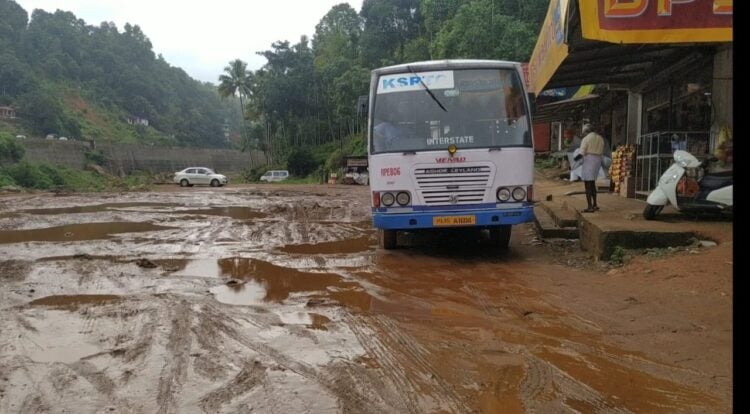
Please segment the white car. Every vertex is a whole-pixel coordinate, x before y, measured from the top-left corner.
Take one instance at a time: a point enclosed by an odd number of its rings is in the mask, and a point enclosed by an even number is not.
[[[265,181],[270,182],[281,181],[286,180],[289,176],[289,172],[286,170],[270,170],[265,173],[260,177],[260,181]]]
[[[175,173],[173,181],[183,187],[186,187],[196,185],[209,185],[213,187],[218,187],[228,184],[228,180],[227,177],[221,174],[216,174],[212,169],[203,167],[190,167]]]

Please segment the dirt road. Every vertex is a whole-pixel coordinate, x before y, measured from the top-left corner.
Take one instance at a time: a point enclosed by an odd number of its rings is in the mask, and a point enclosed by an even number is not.
[[[623,268],[603,271],[598,265],[567,266],[582,257],[570,243],[539,243],[531,226],[515,227],[510,252],[502,254],[457,233],[402,240],[414,247],[388,252],[378,251],[371,227],[367,188],[311,186],[176,188],[144,193],[56,196],[43,194],[0,197],[0,413],[137,413],[306,412],[385,413],[732,412],[732,242],[661,257],[639,257]]]

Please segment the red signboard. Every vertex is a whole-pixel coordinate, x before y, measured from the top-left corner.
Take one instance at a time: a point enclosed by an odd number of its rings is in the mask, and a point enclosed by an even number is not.
[[[733,0],[579,0],[584,38],[619,43],[671,43],[694,42],[721,42],[732,41],[733,7]]]

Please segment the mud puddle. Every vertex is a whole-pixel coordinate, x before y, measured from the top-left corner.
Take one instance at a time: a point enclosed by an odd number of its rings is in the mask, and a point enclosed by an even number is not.
[[[290,325],[303,325],[309,328],[320,330],[327,330],[326,324],[332,322],[329,318],[323,315],[315,313],[299,312],[293,312],[289,313],[285,313],[279,314],[280,319],[283,324]]]
[[[59,309],[75,310],[82,306],[94,306],[107,304],[116,302],[121,300],[121,297],[116,295],[101,295],[93,294],[87,295],[60,295],[48,296],[33,300],[28,304],[31,306],[44,306]]]
[[[231,285],[227,285],[215,286],[209,290],[219,302],[231,305],[241,305],[245,306],[258,305],[262,304],[267,293],[265,288],[261,284],[252,281],[243,283]]]
[[[365,252],[371,250],[376,246],[377,242],[373,237],[367,236],[345,240],[312,244],[305,244],[287,245],[279,249],[281,252],[293,254],[348,254]]]
[[[230,285],[215,286],[211,291],[219,302],[235,305],[255,305],[265,302],[282,303],[291,296],[301,294],[314,298],[309,303],[313,305],[323,305],[338,304],[360,310],[370,310],[373,299],[358,283],[345,281],[339,274],[307,272],[275,265],[255,258],[233,258],[194,260],[172,259],[153,260],[164,269],[171,268],[176,270],[171,275],[180,276],[229,279],[234,282]]]
[[[144,212],[152,212],[183,215],[203,215],[227,217],[239,220],[247,220],[266,217],[267,215],[251,208],[238,206],[196,208],[176,209],[178,207],[186,207],[182,204],[172,203],[142,202],[127,202],[125,203],[108,203],[92,205],[57,208],[32,209],[22,210],[19,212],[35,215],[54,215],[88,213],[94,213],[116,211],[129,211],[129,209],[140,207],[153,208],[158,208],[158,210],[147,210]],[[143,212],[145,211],[135,210],[137,212]]]
[[[108,203],[92,205],[60,208],[30,209],[26,210],[22,210],[19,212],[36,215],[53,215],[102,212],[119,209],[138,207],[176,207],[180,204],[168,203],[142,202],[127,202],[125,203]]]
[[[229,207],[213,207],[197,209],[178,210],[170,211],[171,214],[192,215],[203,215],[227,217],[238,220],[248,220],[267,217],[267,215],[254,209],[246,207],[231,206]]]
[[[74,224],[40,229],[0,231],[0,244],[4,244],[39,241],[40,242],[54,242],[77,241],[109,239],[113,234],[156,231],[172,229],[174,227],[161,226],[149,223],[139,222],[106,222],[102,223],[94,223]]]

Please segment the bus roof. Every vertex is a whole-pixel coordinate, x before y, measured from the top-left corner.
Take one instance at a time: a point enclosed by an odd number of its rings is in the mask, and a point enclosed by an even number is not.
[[[402,73],[412,71],[425,71],[445,69],[459,69],[494,68],[513,69],[520,66],[519,62],[488,60],[455,59],[457,60],[443,60],[423,61],[403,64],[374,69],[371,74],[378,75],[397,73]]]

